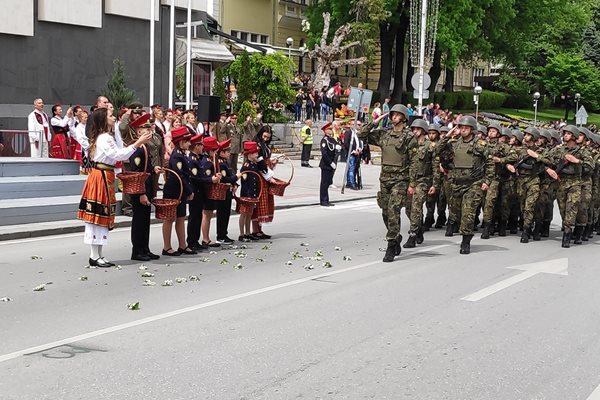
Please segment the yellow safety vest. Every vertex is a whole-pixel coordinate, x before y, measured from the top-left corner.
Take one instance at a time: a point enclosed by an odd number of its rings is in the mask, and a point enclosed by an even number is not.
[[[313,136],[312,131],[308,125],[305,125],[305,126],[301,128],[301,138],[303,142],[303,144],[312,145],[313,143]]]

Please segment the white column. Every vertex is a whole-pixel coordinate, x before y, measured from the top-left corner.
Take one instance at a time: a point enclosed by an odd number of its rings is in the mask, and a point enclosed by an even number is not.
[[[154,105],[154,57],[155,49],[154,45],[155,39],[155,0],[151,0],[150,3],[150,51],[149,80],[149,102],[148,106]]]
[[[422,111],[423,107],[423,100],[424,78],[424,74],[425,52],[426,35],[427,11],[427,0],[421,0],[422,3],[421,16],[420,48],[419,65],[419,81],[418,88],[419,92],[418,101],[418,115],[423,115]]]
[[[190,109],[192,88],[191,87],[191,51],[191,11],[192,1],[188,0],[187,11],[187,46],[186,69],[186,109]]]
[[[175,36],[174,32],[175,26],[175,0],[171,0],[170,11],[170,31],[169,38],[170,42],[169,49],[169,93],[168,108],[173,108],[174,87],[174,56]]]

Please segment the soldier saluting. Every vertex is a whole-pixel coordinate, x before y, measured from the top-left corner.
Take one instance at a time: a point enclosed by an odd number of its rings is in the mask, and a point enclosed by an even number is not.
[[[373,145],[381,147],[382,155],[382,166],[380,176],[380,190],[377,195],[377,202],[382,211],[382,216],[387,229],[386,239],[388,243],[383,262],[392,262],[395,256],[401,253],[401,208],[410,206],[408,191],[410,178],[409,171],[410,164],[409,149],[414,137],[412,133],[405,123],[409,116],[408,110],[404,105],[398,104],[392,107],[388,117],[392,124],[391,128],[377,128],[379,122],[388,115],[383,114],[373,121],[363,127],[358,134],[359,138]]]

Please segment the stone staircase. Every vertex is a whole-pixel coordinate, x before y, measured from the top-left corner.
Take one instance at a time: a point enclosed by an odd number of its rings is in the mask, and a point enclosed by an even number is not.
[[[79,162],[70,160],[18,158],[0,158],[0,226],[16,225],[43,222],[70,220],[75,219],[77,210],[86,176],[79,174]]]

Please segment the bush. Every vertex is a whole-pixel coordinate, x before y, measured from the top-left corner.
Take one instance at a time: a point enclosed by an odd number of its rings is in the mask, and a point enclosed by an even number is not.
[[[248,100],[246,100],[241,103],[237,112],[238,116],[238,120],[242,123],[246,121],[246,118],[249,114],[253,119],[256,115],[256,110],[253,106],[251,102]]]
[[[438,104],[440,104],[441,108],[451,110],[465,110],[475,108],[473,100],[474,95],[472,91],[462,91],[458,92],[435,92],[433,100],[429,99],[424,99],[424,104],[432,102]],[[485,91],[480,95],[479,102],[479,110],[488,110],[501,108],[505,102],[508,96],[504,93]],[[406,95],[406,103],[417,104],[417,100],[410,95]]]

